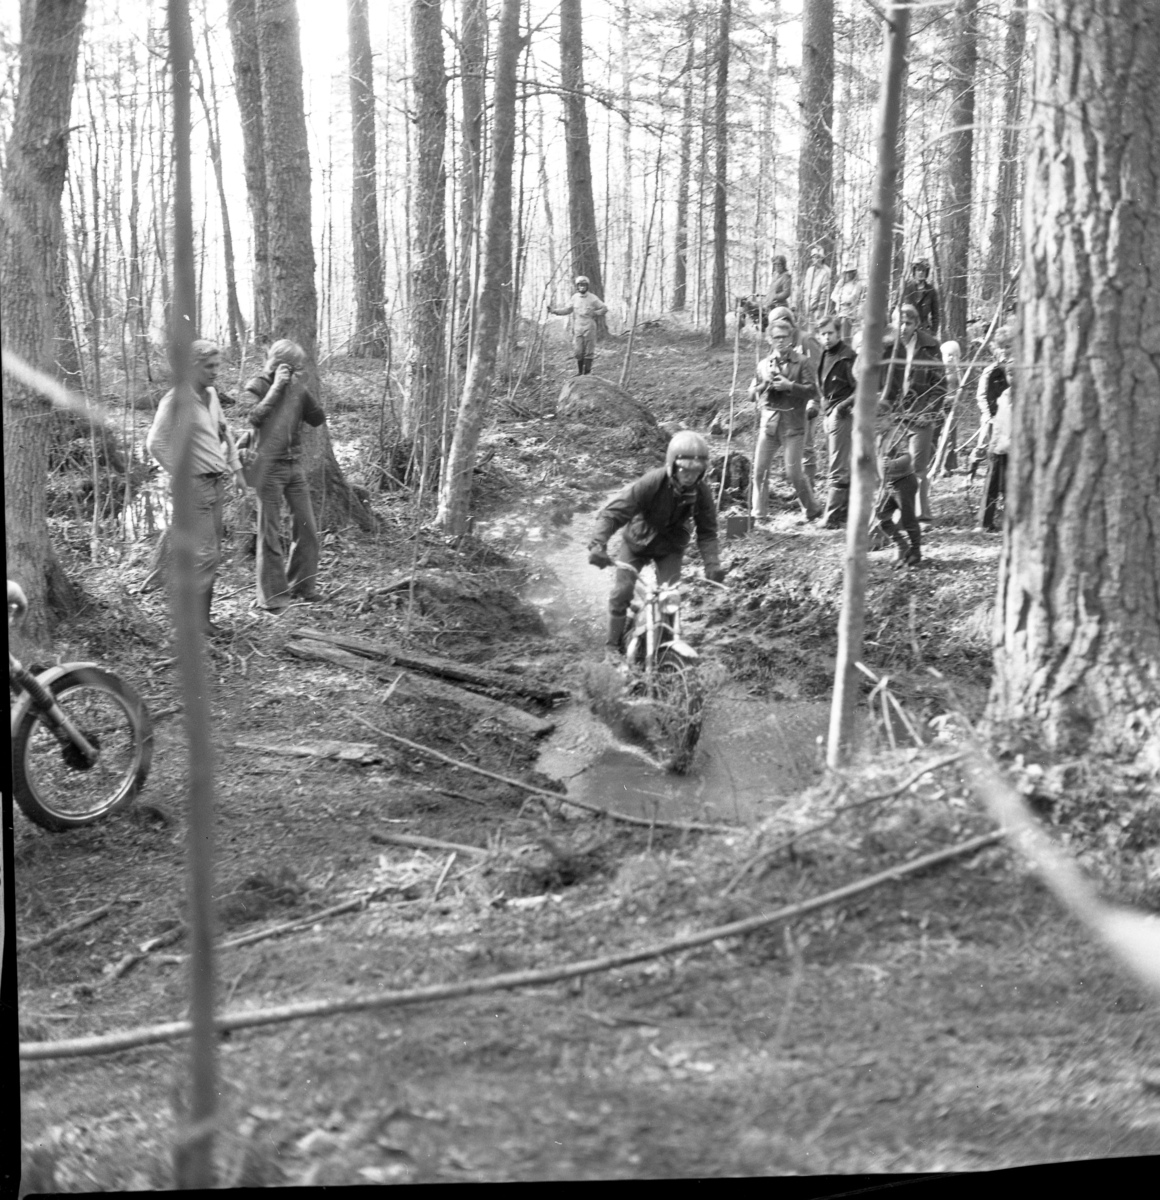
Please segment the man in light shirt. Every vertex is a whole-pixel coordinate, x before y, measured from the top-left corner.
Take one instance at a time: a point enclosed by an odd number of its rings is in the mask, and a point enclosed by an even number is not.
[[[161,400],[145,443],[153,456],[171,477],[171,484],[184,448],[177,444],[180,405],[190,404],[191,420],[187,428],[190,445],[189,463],[194,491],[195,584],[205,634],[217,633],[210,616],[216,572],[220,561],[224,488],[228,476],[244,491],[246,484],[234,439],[224,419],[215,384],[220,365],[220,350],[214,342],[198,339],[192,345],[191,383],[194,396],[178,396],[177,388],[169,390]]]
[[[810,263],[804,274],[797,307],[798,320],[805,332],[812,335],[821,319],[829,314],[831,307],[832,285],[831,268],[824,262],[824,249],[819,243],[810,247]]]
[[[566,306],[558,308],[549,306],[548,310],[552,315],[569,316],[573,346],[573,353],[578,365],[577,375],[591,374],[598,318],[608,311],[603,301],[589,290],[590,285],[587,277],[579,274],[574,281],[576,289]]]

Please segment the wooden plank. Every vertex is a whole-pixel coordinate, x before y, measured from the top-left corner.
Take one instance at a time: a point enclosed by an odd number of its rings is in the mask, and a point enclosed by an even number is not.
[[[489,692],[524,695],[547,705],[571,695],[566,689],[552,688],[516,675],[509,675],[438,656],[420,654],[389,644],[313,628],[299,628],[294,631],[295,638],[321,641],[369,658],[381,660],[427,674],[443,677]]]
[[[555,721],[533,715],[513,706],[439,680],[426,678],[404,672],[398,688],[404,694],[449,702],[477,715],[479,719],[497,719],[511,728],[534,737],[542,736],[555,728]],[[383,666],[337,647],[318,642],[292,640],[285,643],[287,652],[301,658],[330,662],[348,669],[371,675],[388,682],[394,682],[399,673],[397,668]]]

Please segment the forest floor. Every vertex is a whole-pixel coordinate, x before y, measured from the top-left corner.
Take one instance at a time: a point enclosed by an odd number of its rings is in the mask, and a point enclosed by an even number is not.
[[[274,619],[251,609],[253,566],[238,545],[222,573],[216,617],[225,632],[206,647],[216,755],[217,915],[223,940],[302,920],[294,931],[219,952],[219,1007],[233,1013],[313,999],[353,997],[590,959],[774,911],[994,828],[955,763],[933,768],[895,796],[848,811],[824,831],[754,863],[757,854],[856,799],[891,790],[953,748],[957,727],[982,716],[999,539],[972,531],[978,486],[959,474],[938,479],[923,568],[899,574],[884,551],[871,555],[865,660],[889,685],[926,745],[866,715],[858,764],[840,777],[825,772],[809,738],[807,779],[789,793],[774,787],[731,832],[685,832],[613,822],[442,762],[376,732],[390,733],[506,777],[552,790],[527,731],[365,672],[289,654],[302,627],[384,641],[570,690],[579,708],[600,654],[602,603],[586,600],[561,619],[522,598],[546,569],[536,547],[549,530],[575,539],[579,591],[591,514],[611,490],[657,462],[669,429],[704,425],[729,396],[734,355],[667,321],[639,332],[631,391],[662,423],[653,436],[567,426],[554,409],[569,363],[557,342],[546,371],[498,405],[475,486],[479,533],[456,546],[418,523],[406,493],[373,493],[379,532],[333,531],[324,541],[323,601]],[[239,1030],[221,1038],[218,1167],[223,1183],[257,1185],[949,1172],[1156,1153],[1160,1148],[1160,1032],[1144,995],[1063,911],[1015,854],[999,843],[784,924],[566,982]],[[187,1012],[184,857],[187,760],[164,594],[139,595],[145,556],[74,563],[91,603],[58,634],[58,656],[101,660],[138,686],[156,719],[153,771],[137,807],[81,832],[50,835],[15,814],[17,929],[22,944],[106,904],[112,911],[81,930],[18,953],[21,1040],[40,1043],[177,1020]],[[769,526],[725,544],[729,593],[689,583],[690,635],[730,690],[775,717],[780,701],[827,701],[833,670],[845,535],[801,523],[782,481],[782,504]],[[169,1187],[189,1052],[181,1040],[111,1054],[22,1063],[23,1188],[74,1191]],[[1160,836],[1155,782],[1129,764],[1061,763],[1016,743],[995,747],[1014,778],[1108,893],[1160,909]],[[373,366],[338,363],[323,380],[333,440],[352,477],[374,456]],[[278,748],[324,738],[371,744],[360,762],[287,755]],[[398,833],[478,848],[478,854],[397,844]],[[602,346],[595,371],[619,374],[620,342]],[[748,381],[753,344],[743,336],[739,389]],[[361,908],[311,921],[322,910],[359,897]],[[150,938],[165,942],[125,966]]]

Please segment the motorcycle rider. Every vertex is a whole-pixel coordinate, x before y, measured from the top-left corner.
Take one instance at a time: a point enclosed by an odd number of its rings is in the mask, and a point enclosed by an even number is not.
[[[621,654],[627,610],[634,592],[636,575],[648,561],[654,563],[659,584],[674,583],[679,579],[684,552],[695,532],[707,579],[720,584],[727,574],[720,564],[716,505],[705,478],[711,455],[707,440],[692,430],[681,430],[670,439],[664,466],[650,470],[607,503],[597,514],[595,535],[588,546],[588,563],[602,569],[614,564],[606,549],[613,533],[623,528],[620,558],[635,570],[618,569],[609,599],[608,650]]]

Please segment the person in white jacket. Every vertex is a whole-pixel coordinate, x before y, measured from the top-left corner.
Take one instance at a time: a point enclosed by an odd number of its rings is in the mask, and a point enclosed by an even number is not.
[[[995,412],[990,425],[990,440],[988,448],[988,467],[979,508],[979,529],[988,532],[998,532],[996,520],[1005,499],[1008,464],[1012,424],[1012,391],[1008,385],[997,398]]]
[[[569,316],[573,345],[573,354],[577,362],[577,375],[590,374],[593,361],[598,318],[609,310],[601,299],[590,291],[590,280],[582,274],[574,279],[576,289],[566,306],[558,307],[549,306],[548,310],[552,315]]]

